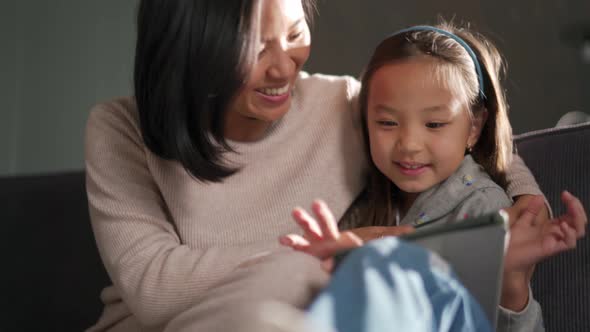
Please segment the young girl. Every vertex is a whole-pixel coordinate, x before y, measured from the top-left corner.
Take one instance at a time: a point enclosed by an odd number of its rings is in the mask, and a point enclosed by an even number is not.
[[[512,133],[507,114],[507,106],[499,77],[502,70],[502,59],[496,48],[481,35],[445,24],[436,27],[418,26],[402,30],[382,41],[376,49],[363,76],[360,102],[366,146],[372,160],[368,188],[356,211],[342,221],[340,228],[367,226],[414,226],[400,229],[399,234],[410,231],[415,227],[452,222],[509,207],[512,203],[502,187],[505,183],[505,172],[512,155]],[[540,258],[566,249],[581,235],[576,233],[576,226],[563,222],[552,225],[543,239],[552,248],[540,254],[507,254],[498,330],[542,330],[541,309],[532,297],[528,285],[531,273],[524,273]],[[352,232],[339,233],[327,207],[322,203],[315,203],[313,210],[319,218],[319,223],[300,208],[294,211],[294,217],[305,231],[305,236],[291,234],[280,238],[282,244],[325,258],[342,248],[360,246],[363,241]],[[522,227],[512,230],[516,242],[525,233],[532,229]],[[513,252],[517,244],[510,242]],[[565,193],[564,201],[572,198]]]

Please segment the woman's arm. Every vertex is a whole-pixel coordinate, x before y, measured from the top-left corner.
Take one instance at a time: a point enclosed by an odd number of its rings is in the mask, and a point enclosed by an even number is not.
[[[167,205],[154,181],[146,160],[146,151],[133,120],[119,102],[102,106],[92,112],[87,123],[86,140],[86,160],[87,188],[91,221],[100,254],[111,279],[132,312],[143,325],[150,326],[164,323],[193,304],[200,295],[229,274],[235,267],[255,254],[267,250],[269,245],[256,244],[231,247],[196,247],[185,244],[175,230],[174,222],[167,213]]]
[[[543,223],[552,217],[552,212],[549,204],[539,187],[533,175],[524,162],[517,154],[514,154],[510,165],[507,171],[506,176],[507,183],[506,187],[506,191],[509,197],[513,199],[515,203],[512,207],[506,209],[512,220],[516,220],[516,217],[526,210],[531,200],[538,196],[543,197],[545,205],[536,217],[536,220]]]

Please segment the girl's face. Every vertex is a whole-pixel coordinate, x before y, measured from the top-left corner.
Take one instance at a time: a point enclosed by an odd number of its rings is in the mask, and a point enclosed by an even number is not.
[[[460,101],[460,96],[454,94],[435,80],[432,69],[434,62],[427,57],[419,57],[386,65],[377,70],[370,81],[367,112],[367,121],[370,143],[371,156],[378,169],[405,193],[416,194],[423,192],[446,179],[457,170],[464,157],[466,146],[473,146],[476,142],[479,134],[478,121],[472,122],[465,104]]]
[[[230,139],[239,140],[254,140],[260,138],[271,123],[279,119],[289,110],[292,98],[291,93],[296,79],[302,67],[308,58],[310,50],[310,32],[306,20],[301,0],[261,0],[260,27],[260,39],[258,43],[258,55],[245,84],[231,103],[226,117],[225,136]]]

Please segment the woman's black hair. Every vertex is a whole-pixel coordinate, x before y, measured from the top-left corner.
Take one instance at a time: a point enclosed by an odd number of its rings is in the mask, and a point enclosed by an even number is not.
[[[163,159],[179,161],[194,178],[203,181],[219,182],[239,170],[224,164],[223,152],[231,151],[224,138],[223,129],[226,108],[246,79],[251,59],[252,41],[256,27],[258,0],[140,0],[137,18],[137,40],[135,57],[134,80],[135,98],[139,114],[141,132],[145,144],[151,152]],[[302,0],[309,20],[311,16],[313,1]]]

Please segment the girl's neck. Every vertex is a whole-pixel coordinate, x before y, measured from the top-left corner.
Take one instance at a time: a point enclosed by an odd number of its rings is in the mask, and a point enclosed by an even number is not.
[[[420,193],[411,193],[401,192],[400,203],[399,209],[400,219],[403,219],[413,204]]]

